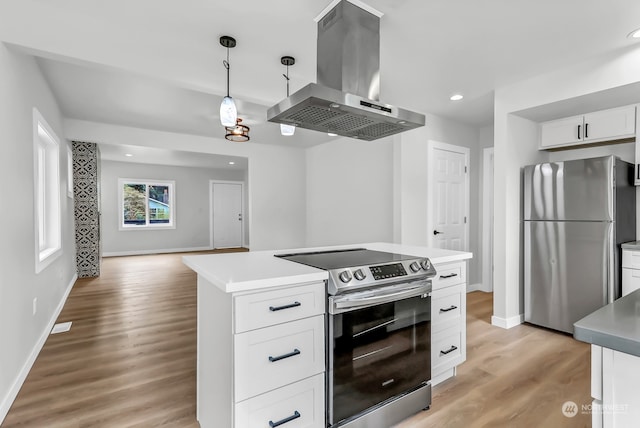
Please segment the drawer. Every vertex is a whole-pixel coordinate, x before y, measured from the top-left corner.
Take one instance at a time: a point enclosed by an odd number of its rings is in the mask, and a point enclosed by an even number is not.
[[[457,262],[445,264],[435,266],[437,273],[432,282],[432,288],[435,290],[441,288],[459,284],[466,282],[466,262]]]
[[[235,332],[239,333],[321,314],[325,312],[326,299],[324,282],[319,282],[252,294],[236,296],[234,301],[235,309]]]
[[[325,356],[324,351],[324,314],[313,317],[238,334],[234,338],[234,353],[235,403],[324,371]]]
[[[314,376],[244,401],[235,405],[235,428],[270,428],[271,425],[291,418],[288,422],[282,423],[281,428],[320,428],[325,426],[324,397],[324,373]]]
[[[463,334],[459,327],[445,330],[441,332],[432,334],[432,350],[431,354],[432,372],[432,377],[442,371],[453,367],[463,362],[466,354],[463,348],[464,345]]]
[[[463,312],[465,308],[466,290],[465,285],[461,284],[436,290],[432,292],[431,306],[432,310],[431,322],[432,324],[432,332],[440,331],[449,327],[457,326],[461,326]]]
[[[624,268],[622,270],[622,297],[640,288],[640,270],[636,269]]]
[[[636,251],[623,249],[622,254],[622,268],[640,269],[640,251]]]

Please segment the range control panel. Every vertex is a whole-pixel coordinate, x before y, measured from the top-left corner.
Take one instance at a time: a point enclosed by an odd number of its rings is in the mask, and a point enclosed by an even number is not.
[[[390,264],[376,266],[372,266],[369,268],[373,276],[374,280],[379,280],[403,276],[407,276],[407,273],[402,263],[396,263]]]

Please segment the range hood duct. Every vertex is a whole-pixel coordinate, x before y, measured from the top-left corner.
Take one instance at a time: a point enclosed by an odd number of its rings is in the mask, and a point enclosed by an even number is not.
[[[271,122],[288,124],[307,129],[370,141],[385,137],[425,125],[424,115],[379,102],[380,84],[379,66],[380,50],[380,16],[363,9],[347,0],[341,0],[318,21],[317,59],[317,84],[311,83],[276,105],[268,109],[267,118]]]

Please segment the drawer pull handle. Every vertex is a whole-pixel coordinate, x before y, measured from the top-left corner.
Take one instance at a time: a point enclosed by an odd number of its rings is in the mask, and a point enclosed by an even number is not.
[[[296,302],[286,305],[274,307],[275,306],[271,306],[270,305],[269,310],[273,312],[277,311],[291,308],[301,306],[301,303],[296,301]]]
[[[275,357],[270,356],[268,357],[270,362],[274,362],[291,357],[298,355],[301,353],[298,349],[293,349],[295,350],[287,354],[282,355]]]
[[[458,347],[454,345],[452,345],[449,349],[445,351],[441,350],[440,352],[442,355],[446,355],[458,349]]]
[[[452,274],[444,275],[440,275],[440,279],[446,279],[454,277],[458,275],[457,273],[450,273]]]
[[[301,415],[298,411],[294,411],[294,414],[277,422],[269,421],[269,427],[274,428],[301,417]]]
[[[457,309],[457,306],[453,305],[452,305],[448,308],[442,308],[441,307],[440,312],[447,312]]]

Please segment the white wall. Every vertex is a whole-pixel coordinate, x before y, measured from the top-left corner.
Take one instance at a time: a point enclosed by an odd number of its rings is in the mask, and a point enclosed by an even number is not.
[[[393,235],[393,140],[389,138],[372,141],[361,141],[348,138],[338,138],[334,141],[307,149],[307,246],[313,246],[346,244],[364,242],[392,242]]]
[[[165,132],[76,120],[66,119],[64,123],[67,138],[71,140],[90,141],[102,144],[120,144],[161,148],[206,153],[248,157],[248,206],[246,211],[248,215],[250,236],[249,246],[252,250],[292,248],[305,246],[306,222],[306,157],[303,149],[256,143],[232,143],[223,139]]]
[[[103,256],[116,255],[210,248],[210,194],[209,186],[210,180],[221,180],[244,181],[244,172],[231,170],[195,168],[110,161],[101,162],[101,231]],[[118,178],[132,178],[166,180],[175,180],[175,229],[159,230],[119,230],[120,216],[118,194]]]
[[[480,262],[478,257],[481,247],[477,232],[480,227],[480,198],[476,188],[480,176],[481,152],[478,146],[478,130],[473,127],[432,115],[426,114],[426,126],[394,136],[394,241],[406,244],[430,246],[432,237],[426,221],[430,205],[426,195],[428,175],[427,142],[431,140],[470,148],[470,163],[469,167],[470,181],[469,222],[469,251],[475,255],[469,262],[468,283],[473,284],[481,282]]]
[[[0,173],[4,184],[2,193],[3,203],[0,212],[0,222],[3,226],[0,245],[0,423],[5,416],[31,364],[42,346],[75,273],[75,244],[73,220],[73,200],[67,197],[67,160],[61,113],[33,58],[11,52],[0,42],[0,141],[3,149],[0,158]],[[35,275],[34,222],[33,123],[32,107],[37,107],[61,141],[60,166],[62,177],[61,187],[62,229],[62,255],[40,273]],[[37,297],[37,313],[32,316],[32,301]]]
[[[590,59],[580,64],[540,76],[495,90],[495,144],[494,225],[494,323],[506,327],[517,324],[523,313],[522,300],[520,209],[521,192],[520,179],[522,166],[551,159],[561,159],[567,157],[588,157],[616,152],[624,158],[630,157],[631,145],[601,147],[596,149],[550,153],[537,151],[537,130],[532,122],[515,117],[512,113],[560,102],[589,94],[605,97],[608,90],[638,82],[640,78],[640,48],[638,45],[601,57]]]

